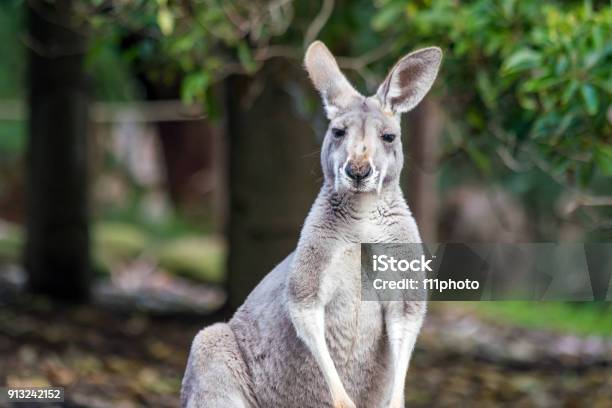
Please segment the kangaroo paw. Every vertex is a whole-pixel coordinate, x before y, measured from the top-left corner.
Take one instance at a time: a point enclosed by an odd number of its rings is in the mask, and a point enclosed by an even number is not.
[[[405,404],[403,398],[396,398],[392,400],[391,401],[388,406],[388,408],[404,408],[405,406]]]
[[[334,399],[333,407],[336,408],[356,408],[356,406],[352,400],[346,395],[341,397]]]

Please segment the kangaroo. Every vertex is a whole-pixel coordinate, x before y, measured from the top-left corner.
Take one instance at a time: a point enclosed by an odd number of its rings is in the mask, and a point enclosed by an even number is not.
[[[184,407],[236,408],[243,407],[355,408],[404,407],[404,385],[410,358],[426,312],[425,301],[360,301],[360,242],[421,243],[420,234],[399,186],[403,157],[400,135],[400,114],[414,108],[431,88],[441,63],[442,51],[434,46],[407,54],[397,62],[373,96],[365,97],[356,91],[341,72],[332,54],[322,42],[316,41],[306,51],[304,63],[312,82],[321,95],[330,124],[321,148],[321,161],[324,177],[323,185],[305,221],[296,249],[261,281],[228,323],[218,323],[201,330],[194,339],[182,385],[181,402]]]

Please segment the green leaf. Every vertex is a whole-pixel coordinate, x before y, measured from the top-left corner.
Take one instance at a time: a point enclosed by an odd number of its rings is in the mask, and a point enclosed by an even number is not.
[[[219,101],[214,97],[211,86],[210,88],[209,86],[205,93],[204,98],[204,105],[206,114],[208,119],[214,121],[218,120],[221,116],[222,109],[219,104]]]
[[[161,7],[158,12],[157,17],[157,22],[160,29],[163,34],[167,36],[173,32],[174,26],[174,17],[167,7]]]
[[[497,101],[497,91],[495,87],[492,83],[485,70],[476,72],[476,85],[480,95],[488,109],[494,109],[495,105]]]
[[[595,162],[600,170],[605,176],[612,177],[612,146],[608,144],[601,143],[596,145],[594,155]]]
[[[378,31],[382,31],[390,27],[393,22],[401,15],[404,10],[404,6],[403,2],[399,2],[390,4],[384,7],[372,18],[371,22],[371,26],[373,30]]]
[[[548,138],[554,133],[552,133],[560,119],[558,114],[556,112],[552,112],[545,115],[541,115],[534,121],[533,126],[531,130],[531,134],[533,138]]]
[[[517,51],[508,57],[502,66],[502,72],[508,74],[519,72],[524,70],[538,66],[541,62],[542,59],[540,54],[532,49],[528,48],[522,48]]]
[[[525,81],[521,86],[521,90],[527,92],[540,92],[548,89],[552,87],[557,85],[560,81],[559,77],[538,77]]]
[[[574,80],[572,80],[569,84],[564,90],[561,96],[561,100],[565,106],[566,106],[571,99],[578,88],[578,84],[579,83]]]
[[[580,89],[584,101],[586,106],[587,112],[591,115],[595,115],[597,112],[599,103],[598,102],[598,98],[597,93],[593,86],[587,84],[583,84]]]
[[[554,133],[557,136],[563,135],[572,124],[573,121],[575,116],[573,113],[569,113],[564,115],[558,123],[558,125]]]
[[[533,97],[527,95],[521,94],[518,98],[519,103],[522,108],[526,110],[535,111],[538,107],[537,100]]]
[[[489,174],[491,166],[490,158],[480,150],[474,146],[467,146],[466,150],[469,156],[480,170],[485,174]]]
[[[210,76],[207,72],[201,71],[189,75],[184,78],[181,85],[181,99],[186,104],[191,104],[197,101],[201,101],[205,98],[205,93],[210,84]]]
[[[238,57],[242,65],[248,73],[254,73],[257,69],[257,65],[255,61],[252,56],[251,51],[245,41],[238,44]]]
[[[569,66],[569,58],[565,55],[560,55],[558,59],[555,68],[555,72],[557,75],[561,75],[566,72]]]

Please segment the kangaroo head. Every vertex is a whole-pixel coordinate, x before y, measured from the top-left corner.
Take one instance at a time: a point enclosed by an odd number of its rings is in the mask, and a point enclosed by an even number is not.
[[[365,192],[380,192],[386,186],[399,183],[399,177],[403,164],[403,154],[401,140],[400,115],[414,108],[422,99],[430,89],[437,75],[442,56],[441,50],[436,47],[425,48],[411,53],[400,59],[393,67],[374,95],[366,97],[357,92],[341,72],[332,54],[322,42],[316,41],[310,45],[305,56],[305,66],[314,85],[321,94],[329,122],[329,126],[323,142],[321,153],[321,162],[326,183],[333,185],[336,191]]]

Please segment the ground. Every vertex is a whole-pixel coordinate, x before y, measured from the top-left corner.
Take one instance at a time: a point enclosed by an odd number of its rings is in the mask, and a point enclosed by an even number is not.
[[[156,317],[137,312],[119,313],[97,307],[58,305],[39,298],[25,298],[3,305],[0,310],[0,383],[11,386],[51,384],[65,386],[68,407],[175,407],[179,405],[178,392],[191,340],[207,319],[182,316]],[[612,344],[608,339],[594,336],[584,337],[514,327],[483,318],[464,305],[457,303],[433,304],[418,343],[408,376],[407,393],[407,407],[442,407],[461,406],[612,407]]]

